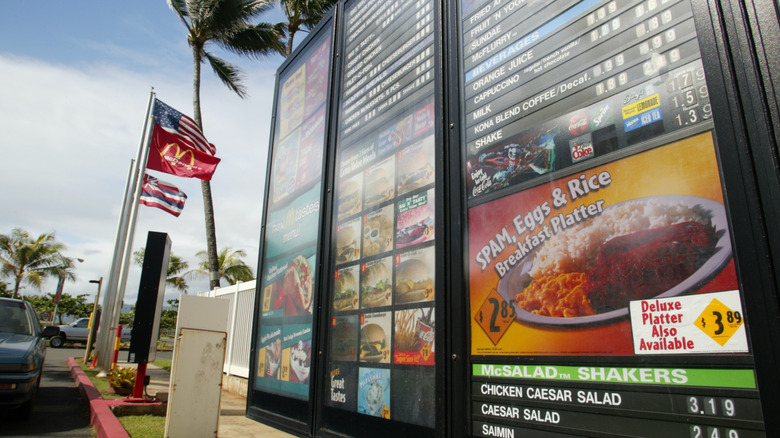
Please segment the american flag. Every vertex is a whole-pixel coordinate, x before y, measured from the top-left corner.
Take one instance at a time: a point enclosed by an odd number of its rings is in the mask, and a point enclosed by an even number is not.
[[[139,201],[140,204],[161,209],[177,217],[179,216],[183,209],[187,196],[184,192],[180,191],[176,186],[148,175],[145,175],[144,183]]]
[[[202,132],[194,120],[166,104],[156,98],[153,113],[157,125],[158,125],[166,131],[177,136],[181,142],[189,147],[213,156],[216,152],[215,146],[207,141]]]

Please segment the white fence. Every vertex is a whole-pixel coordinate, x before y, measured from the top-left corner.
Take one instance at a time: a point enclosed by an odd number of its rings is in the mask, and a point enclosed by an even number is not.
[[[251,339],[256,281],[252,281],[198,293],[198,296],[213,297],[228,300],[230,311],[227,330],[228,342],[223,370],[228,376],[236,376],[248,379],[251,344]]]

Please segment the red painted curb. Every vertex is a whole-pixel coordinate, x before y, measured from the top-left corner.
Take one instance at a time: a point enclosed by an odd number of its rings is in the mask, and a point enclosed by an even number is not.
[[[73,358],[68,358],[68,365],[80,392],[88,399],[90,408],[90,421],[97,433],[97,438],[129,438],[129,436],[109,407],[122,402],[118,400],[104,400],[87,376]]]

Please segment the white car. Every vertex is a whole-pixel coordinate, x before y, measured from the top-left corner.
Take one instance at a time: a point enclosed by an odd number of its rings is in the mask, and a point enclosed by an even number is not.
[[[60,348],[66,341],[86,343],[89,333],[89,318],[80,318],[72,323],[58,326],[60,331],[58,335],[54,336],[50,339],[50,346],[56,348]],[[131,328],[123,328],[121,338],[122,342],[129,342],[131,337]]]

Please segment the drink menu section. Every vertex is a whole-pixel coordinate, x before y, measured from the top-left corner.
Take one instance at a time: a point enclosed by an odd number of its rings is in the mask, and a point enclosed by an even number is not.
[[[472,399],[473,435],[486,437],[517,436],[539,429],[563,433],[655,437],[764,437],[761,409],[755,388],[755,377],[751,369],[717,369],[580,366],[532,365],[499,365],[473,364]],[[721,383],[716,392],[708,387],[714,381]]]
[[[540,2],[502,1],[463,2],[461,12],[463,57],[461,61],[462,111],[465,128],[467,186],[470,199],[595,158],[607,156],[629,146],[666,134],[699,126],[711,119],[712,115],[689,1],[651,0],[624,2],[595,0]]]
[[[256,372],[253,389],[302,400],[308,399],[311,374],[313,313],[319,289],[315,281],[317,261],[316,250],[319,239],[322,175],[326,129],[326,108],[332,46],[330,33],[326,31],[312,41],[304,51],[279,75],[277,113],[272,150],[270,185],[265,221],[264,249],[259,277],[261,295],[256,350]]]
[[[436,215],[435,165],[437,152],[435,130],[433,65],[434,61],[434,2],[426,0],[393,1],[360,0],[347,3],[344,10],[341,92],[338,111],[338,135],[334,176],[333,239],[330,246],[333,261],[330,268],[331,294],[328,308],[327,367],[324,385],[327,405],[350,412],[433,428],[435,417],[435,356],[436,318],[434,310],[437,291],[435,273]]]

